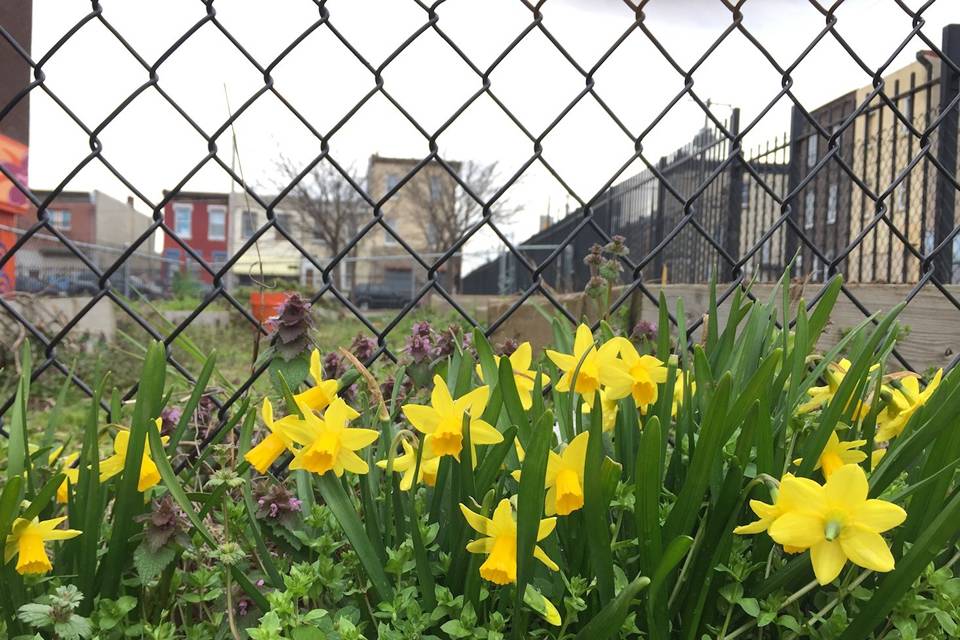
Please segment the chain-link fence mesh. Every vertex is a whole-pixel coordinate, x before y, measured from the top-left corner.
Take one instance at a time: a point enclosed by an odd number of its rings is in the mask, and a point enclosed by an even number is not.
[[[89,151],[50,191],[32,191],[14,159],[0,163],[0,174],[23,210],[1,237],[0,266],[8,288],[36,294],[57,286],[89,297],[58,323],[38,323],[15,297],[0,297],[0,307],[21,333],[38,344],[43,354],[33,373],[35,378],[57,371],[89,394],[91,382],[71,368],[63,353],[80,322],[105,300],[145,336],[174,345],[211,304],[222,304],[258,334],[268,335],[240,287],[287,276],[310,292],[311,302],[337,305],[378,342],[371,359],[398,356],[389,339],[401,321],[430,297],[449,307],[466,322],[491,332],[534,296],[574,320],[559,294],[582,289],[590,275],[582,261],[592,245],[622,234],[630,250],[614,308],[639,295],[656,304],[656,284],[721,282],[721,303],[742,283],[775,281],[793,260],[794,277],[816,283],[842,273],[848,283],[907,283],[907,303],[924,290],[936,290],[958,311],[960,306],[949,285],[960,281],[956,163],[960,26],[927,34],[924,16],[935,0],[914,8],[894,0],[908,28],[900,40],[888,42],[889,56],[880,66],[868,66],[838,28],[837,6],[809,5],[824,18],[822,28],[794,60],[778,61],[745,22],[741,2],[721,2],[727,18],[714,42],[687,43],[699,53],[685,66],[648,25],[644,3],[629,2],[622,33],[588,67],[577,61],[544,19],[544,3],[522,0],[523,25],[488,66],[471,58],[443,25],[444,2],[409,1],[419,12],[419,24],[383,57],[366,56],[338,26],[335,2],[313,0],[313,20],[271,59],[261,61],[216,13],[221,2],[199,1],[196,16],[167,49],[148,58],[112,21],[110,13],[94,0],[89,11],[38,57],[10,24],[0,24],[4,68],[29,70],[0,105],[0,132],[11,131],[31,98],[49,100],[89,141]],[[104,132],[146,93],[176,112],[207,151],[158,198],[140,190],[103,141]],[[202,29],[216,31],[260,80],[259,86],[223,120],[202,124],[164,88],[164,67]],[[84,118],[52,88],[44,69],[87,24],[93,24],[139,67],[131,91],[100,119]],[[275,71],[315,32],[329,35],[348,56],[367,87],[329,126],[312,121],[274,82]],[[580,193],[543,152],[544,140],[584,101],[589,101],[634,148],[596,192]],[[582,84],[574,96],[534,130],[500,96],[492,74],[527,38],[544,38]],[[236,120],[266,99],[281,106],[317,144],[318,153],[303,165],[294,165],[267,189],[246,180],[231,137]],[[597,90],[595,77],[629,37],[641,37],[682,81],[682,87],[643,128],[631,127]],[[459,62],[472,92],[438,122],[422,123],[384,80],[384,73],[404,52],[426,38],[438,39]],[[480,98],[493,104],[528,150],[525,161],[496,182],[439,152],[442,136]],[[705,65],[732,34],[744,38],[781,81],[770,89],[771,100],[749,121],[738,109],[719,111],[694,86]],[[82,213],[63,204],[70,181],[91,164],[101,166],[151,211],[113,246],[83,241],[76,226]],[[429,153],[411,160],[374,156],[363,176],[331,153],[331,143],[372,99],[386,102],[422,139]],[[532,166],[561,186],[575,211],[522,242],[513,242],[504,228],[506,194]],[[802,103],[793,88],[795,71],[818,45],[828,41],[873,82],[817,109]],[[664,157],[650,157],[644,145],[682,100],[698,106],[706,123],[690,142]],[[130,294],[160,298],[187,279],[199,285],[199,303],[174,321],[159,322],[130,301]],[[793,115],[788,134],[749,149],[744,142],[775,104],[790,103]],[[461,303],[459,293],[515,295],[503,313],[484,322]],[[229,177],[237,189],[231,194],[192,193],[191,179],[211,167]],[[220,425],[270,363],[257,363],[246,380],[218,398]],[[483,232],[499,246],[472,260],[469,242]],[[908,70],[893,69],[892,62],[906,47],[924,48]],[[171,366],[191,381],[195,372],[171,350]],[[843,294],[865,314],[873,312],[845,285]],[[367,309],[381,304],[395,309],[377,321]],[[162,255],[149,258],[156,234],[163,236]],[[199,224],[206,230],[203,242],[195,235]],[[3,397],[0,414],[12,403]]]

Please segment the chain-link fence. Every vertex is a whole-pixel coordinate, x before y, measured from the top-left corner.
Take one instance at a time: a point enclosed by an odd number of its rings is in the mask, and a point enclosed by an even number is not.
[[[590,246],[623,234],[630,248],[616,308],[638,294],[656,303],[655,283],[720,281],[722,302],[745,281],[774,281],[795,256],[793,276],[818,283],[839,272],[855,283],[910,283],[906,301],[931,288],[960,310],[949,284],[960,280],[957,205],[957,130],[960,26],[929,34],[924,19],[934,0],[915,9],[896,1],[908,30],[888,44],[888,59],[869,66],[838,28],[837,6],[809,5],[825,22],[795,59],[778,60],[744,20],[742,4],[721,0],[727,19],[713,42],[685,44],[684,65],[647,24],[646,4],[628,1],[621,33],[586,67],[544,21],[544,4],[522,0],[523,23],[488,65],[472,59],[443,25],[444,2],[409,1],[419,12],[419,24],[381,57],[366,56],[339,27],[335,3],[313,0],[313,20],[269,59],[259,59],[218,15],[215,0],[197,2],[197,14],[165,50],[146,56],[96,0],[90,9],[42,54],[33,55],[15,8],[5,8],[0,33],[6,89],[0,96],[0,128],[8,153],[0,164],[0,192],[12,212],[0,224],[19,230],[0,237],[0,269],[10,290],[14,279],[35,277],[26,254],[38,243],[55,244],[59,255],[83,269],[89,300],[63,325],[47,331],[2,296],[0,308],[39,345],[43,355],[33,373],[35,378],[57,370],[88,393],[91,383],[72,371],[60,350],[72,331],[97,304],[107,300],[147,335],[170,345],[213,303],[223,304],[261,336],[268,333],[234,286],[287,276],[310,290],[312,301],[337,304],[378,340],[373,357],[397,358],[388,341],[389,333],[428,296],[444,302],[470,324],[481,323],[461,304],[458,293],[517,294],[505,314],[483,326],[489,330],[534,296],[571,318],[556,292],[582,289],[588,277],[582,262]],[[103,133],[146,93],[174,111],[206,149],[188,171],[158,197],[140,190],[103,141]],[[259,86],[223,120],[202,124],[164,88],[165,65],[202,29],[214,30],[258,77]],[[132,90],[100,119],[83,118],[48,82],[45,67],[87,25],[93,24],[138,67]],[[274,82],[275,71],[314,33],[326,33],[344,51],[367,86],[330,126],[314,123]],[[319,147],[319,153],[267,189],[245,180],[240,164],[224,157],[236,121],[265,99],[281,106]],[[60,202],[72,180],[91,163],[102,167],[151,211],[138,219],[113,256],[94,256],[68,225]],[[542,38],[583,85],[540,129],[529,127],[499,95],[493,72],[529,38]],[[583,101],[589,101],[634,149],[595,193],[580,193],[543,152],[544,142]],[[643,39],[682,82],[682,87],[644,127],[629,126],[596,88],[595,77],[630,36]],[[384,82],[384,72],[407,50],[426,38],[437,39],[458,62],[471,93],[443,118],[426,126],[398,97],[402,92]],[[525,160],[495,184],[441,153],[439,139],[481,98],[492,104],[527,148]],[[704,66],[732,34],[745,39],[781,81],[770,89],[771,100],[750,119],[724,107],[724,117],[694,88]],[[89,140],[89,151],[49,191],[31,191],[16,138],[23,133],[26,105],[41,96]],[[331,152],[331,143],[372,99],[385,102],[422,140],[429,152],[412,160],[372,156],[367,174],[361,177]],[[522,242],[511,242],[503,224],[505,196],[533,166],[562,187],[575,212]],[[134,274],[159,286],[186,272],[205,285],[195,307],[171,325],[157,325],[128,299],[131,263],[154,250],[154,242],[162,243],[157,264]],[[816,47],[826,42],[873,81],[824,107],[805,106],[794,92],[794,73]],[[701,109],[705,124],[687,145],[661,158],[650,157],[644,145],[682,100]],[[781,100],[793,106],[789,134],[749,150],[745,142],[768,112]],[[210,167],[230,177],[232,193],[192,192],[191,178]],[[220,424],[270,363],[258,363],[246,381],[218,400]],[[477,265],[464,263],[468,243],[485,233],[503,254]],[[402,290],[386,323],[373,323],[367,310],[376,295]],[[924,49],[911,69],[893,69],[893,60],[909,46]],[[872,311],[846,286],[843,294],[867,315]],[[171,365],[190,381],[194,371],[171,356]],[[13,397],[1,399],[0,414],[9,408]]]

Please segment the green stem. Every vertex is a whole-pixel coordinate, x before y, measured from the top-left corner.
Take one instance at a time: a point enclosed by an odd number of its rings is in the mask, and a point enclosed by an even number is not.
[[[815,588],[818,584],[817,580],[812,580],[786,599],[776,611],[782,610],[798,600]],[[732,640],[740,636],[756,626],[758,620],[754,619],[734,630],[731,634],[724,636],[718,640]]]

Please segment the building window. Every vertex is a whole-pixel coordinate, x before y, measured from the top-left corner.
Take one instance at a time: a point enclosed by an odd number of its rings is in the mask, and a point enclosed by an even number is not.
[[[936,245],[935,234],[934,230],[927,230],[924,235],[924,244],[923,251],[926,256],[932,253]],[[956,240],[956,236],[954,239],[954,245],[957,246]],[[954,258],[956,259],[956,254],[954,254]]]
[[[960,283],[960,233],[956,236],[954,236],[952,243],[952,259],[953,263],[952,268],[952,283]]]
[[[248,239],[253,236],[257,225],[257,215],[255,211],[244,210],[241,215],[241,239],[244,240]]]
[[[390,233],[385,226],[383,230],[384,234],[384,244],[389,245],[394,245],[398,244],[396,238]],[[385,214],[383,217],[383,221],[387,223],[394,231],[398,231],[396,225],[396,221],[389,216]]]
[[[902,100],[900,109],[905,119],[912,124],[912,95],[906,95]],[[909,132],[909,128],[905,122],[901,121],[900,125],[900,129],[903,135],[905,135]]]
[[[226,240],[226,207],[222,205],[210,205],[208,208],[208,232],[207,236],[209,240]]]
[[[213,251],[211,255],[211,266],[213,269],[218,270],[223,266],[227,259],[227,253],[224,251]]]
[[[813,257],[813,266],[811,280],[815,282],[820,281],[820,269],[821,265],[820,261],[819,256],[815,255]]]
[[[812,167],[817,163],[818,141],[817,134],[814,133],[809,136],[807,146],[807,166]]]
[[[741,206],[743,210],[747,210],[749,208],[750,198],[750,184],[746,181],[742,184],[741,193]]]
[[[68,231],[71,229],[72,217],[72,213],[67,210],[48,210],[48,219],[51,225],[55,228],[62,231]]]
[[[828,198],[826,220],[827,224],[832,224],[836,223],[837,219],[838,195],[838,184],[830,184],[828,191]]]
[[[276,237],[278,240],[285,239],[280,230],[281,229],[289,235],[292,235],[292,229],[291,225],[292,221],[292,215],[288,213],[275,213],[276,229]]]
[[[905,184],[900,184],[895,190],[896,195],[895,200],[895,206],[897,211],[902,211],[906,209],[906,202],[907,190]]]
[[[768,239],[761,247],[761,266],[765,266],[770,264],[771,244],[772,239]]]
[[[804,219],[804,229],[810,229],[814,227],[815,213],[816,195],[814,191],[808,191],[805,196]]]
[[[192,204],[186,203],[174,203],[173,207],[174,213],[174,232],[182,239],[190,239],[192,236]]]
[[[399,177],[395,174],[387,174],[385,178],[385,182],[386,186],[385,193],[392,190],[398,185],[399,181]]]
[[[438,201],[442,199],[443,195],[443,188],[442,181],[440,176],[432,175],[434,176],[430,176],[430,198],[434,201]]]

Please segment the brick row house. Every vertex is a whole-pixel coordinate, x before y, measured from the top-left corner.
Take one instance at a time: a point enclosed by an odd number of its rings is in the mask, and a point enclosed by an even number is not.
[[[249,284],[260,276],[314,288],[321,287],[322,277],[316,263],[324,266],[333,254],[316,228],[317,222],[298,208],[292,197],[276,205],[273,213],[277,223],[313,260],[306,258],[274,227],[257,237],[257,248],[247,247],[248,242],[267,221],[266,210],[243,192],[224,193],[192,191],[165,195],[169,200],[164,208],[164,222],[182,241],[211,265],[219,267],[231,256],[240,253],[225,278],[228,286]],[[335,278],[341,291],[349,294],[356,285],[375,286],[408,296],[423,284],[426,272],[381,225],[372,226],[340,263]],[[423,193],[452,194],[456,186],[452,177],[439,164],[425,166],[383,205],[384,218],[414,251],[427,256],[437,250],[437,241],[424,231],[421,208]],[[388,158],[375,155],[370,158],[365,182],[372,198],[381,198],[398,184],[420,161],[415,159]],[[190,271],[207,284],[213,280],[171,235],[165,234],[163,248],[166,276],[171,278],[173,270]],[[373,209],[358,198],[355,214],[351,216],[341,242],[348,242],[373,215]],[[275,195],[260,195],[265,202],[274,201]],[[443,275],[448,271],[445,265],[439,271]]]
[[[226,262],[228,255],[228,235],[230,227],[229,204],[228,194],[213,192],[178,192],[173,198],[169,199],[164,207],[164,223],[177,237],[215,270],[219,268]],[[183,247],[173,236],[165,233],[163,241],[164,280],[168,282],[175,271],[184,271],[192,274],[205,283],[212,283],[212,277]],[[170,198],[170,192],[164,191],[165,198]]]
[[[91,262],[101,269],[107,269],[144,233],[151,223],[150,217],[135,208],[132,197],[122,201],[98,190],[88,191],[62,191],[53,198],[46,209],[47,220],[55,230],[74,243],[75,247]],[[42,232],[33,236],[17,253],[17,274],[46,281],[54,277],[92,277],[91,273],[82,260],[53,234]],[[158,261],[153,246],[152,239],[148,239],[124,261],[124,273],[129,275],[150,276]],[[36,212],[31,204],[29,213],[18,218],[18,226],[25,230],[36,221]],[[38,198],[47,199],[51,192],[34,189],[34,193]]]

